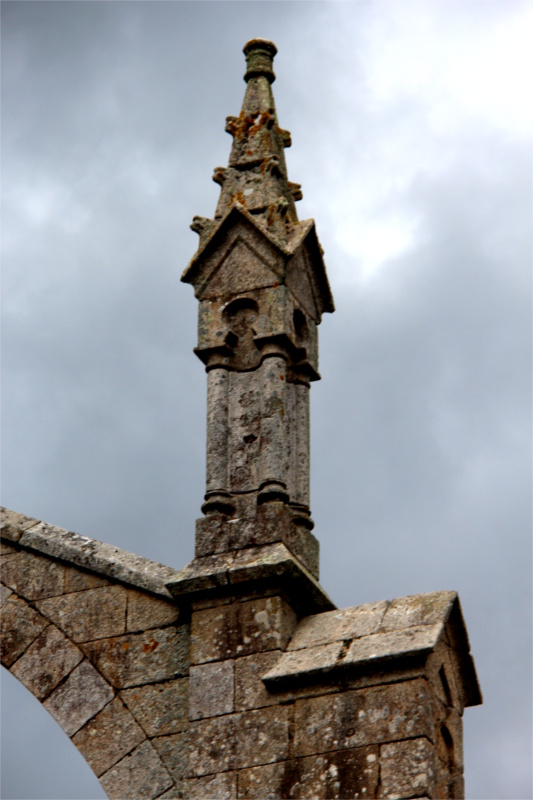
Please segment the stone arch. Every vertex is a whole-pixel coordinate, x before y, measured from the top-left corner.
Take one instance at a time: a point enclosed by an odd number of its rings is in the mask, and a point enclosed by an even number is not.
[[[179,611],[171,601],[96,573],[2,540],[2,583],[0,587],[2,606],[2,663],[39,701],[55,719],[89,764],[109,798],[168,798],[179,796],[179,786],[185,775],[184,751],[188,716],[188,626],[178,621]]]
[[[64,798],[84,800],[106,800],[106,795],[96,776],[80,752],[40,702],[5,667],[0,668],[2,733],[2,763],[0,796],[7,798],[23,797],[28,798]]]

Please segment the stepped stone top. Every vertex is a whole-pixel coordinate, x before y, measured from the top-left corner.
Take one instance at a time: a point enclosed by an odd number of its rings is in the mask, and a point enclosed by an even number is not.
[[[35,519],[2,507],[0,511],[0,533],[1,537],[26,548],[92,571],[167,598],[172,597],[165,585],[180,575],[179,571],[113,546],[99,541]]]
[[[298,625],[285,652],[271,669],[262,677],[269,689],[285,688],[298,685],[305,681],[341,680],[349,674],[383,670],[390,661],[408,666],[418,660],[424,661],[442,641],[452,655],[457,685],[463,706],[479,705],[482,700],[457,592],[443,591],[405,597],[390,601],[381,601],[318,614],[307,617]]]

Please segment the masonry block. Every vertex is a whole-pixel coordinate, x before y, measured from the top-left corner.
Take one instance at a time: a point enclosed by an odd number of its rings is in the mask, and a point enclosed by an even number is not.
[[[280,798],[312,798],[316,800],[350,800],[354,798],[375,798],[379,780],[379,748],[374,746],[298,759],[292,759],[279,763],[242,770],[238,773],[238,798],[244,800],[280,800]]]
[[[125,632],[127,597],[126,590],[119,586],[106,586],[82,591],[72,592],[38,601],[35,606],[62,630],[75,642],[86,642],[96,639],[119,636]]]
[[[149,742],[145,741],[100,777],[100,781],[110,800],[152,800],[158,797],[167,789],[173,786],[173,781],[154,748]]]
[[[8,668],[18,659],[49,623],[44,617],[5,587],[2,587],[5,592],[6,599],[2,608],[1,631],[0,647],[2,664]]]
[[[2,566],[2,582],[27,600],[35,600],[47,597],[63,595],[65,588],[65,579],[67,567],[60,563],[28,551],[21,550],[13,556],[6,559]]]
[[[275,650],[239,658],[235,662],[235,711],[248,710],[278,704],[279,698],[267,690],[261,677],[272,668],[279,659],[281,651]]]
[[[183,782],[188,776],[189,772],[188,757],[189,739],[188,732],[186,731],[181,733],[164,736],[155,737],[151,740],[152,744],[158,753],[165,767],[168,771],[177,786],[183,787]]]
[[[369,603],[357,607],[340,610],[328,611],[321,614],[310,615],[301,621],[291,640],[288,650],[296,650],[328,643],[354,639],[374,633],[379,629],[388,606],[387,600],[374,603]]]
[[[230,660],[221,662],[213,662],[191,667],[189,679],[189,716],[191,720],[203,719],[230,713],[234,711],[234,662]]]
[[[425,680],[419,679],[397,685],[372,687],[355,691],[350,691],[330,696],[295,701],[295,755],[302,756],[327,752],[332,750],[351,749],[368,744],[412,738],[418,736],[433,737],[434,715],[432,698]]]
[[[166,680],[160,683],[143,685],[121,691],[119,695],[148,736],[159,736],[177,733],[186,729],[188,725],[189,704],[188,699],[189,678],[179,678],[174,680]]]
[[[88,661],[84,660],[77,666],[63,683],[45,700],[44,705],[68,735],[72,736],[90,719],[96,715],[103,707],[113,699],[114,695],[113,689],[101,676]]]
[[[156,597],[134,589],[127,589],[127,608],[126,631],[131,632],[143,631],[176,623],[179,617],[179,608],[171,601]]]
[[[273,596],[229,604],[193,612],[191,624],[191,662],[197,664],[209,661],[224,660],[269,650],[284,648],[288,642],[297,622],[297,616],[288,603],[278,596]]]
[[[190,764],[193,776],[200,776],[285,760],[288,753],[288,739],[289,729],[287,708],[266,708],[258,710],[228,715],[191,723],[190,729],[191,735]]]
[[[213,515],[196,521],[195,557],[200,558],[210,555],[280,542],[284,543],[288,548],[317,579],[319,572],[319,543],[315,536],[308,530],[294,523],[292,515],[285,504],[278,501],[266,504],[255,510],[254,516],[242,516],[232,519],[228,519],[222,515]]]
[[[385,800],[400,800],[404,798],[425,796],[434,797],[436,769],[433,743],[425,738],[419,738],[406,741],[396,742],[382,745],[381,752],[381,781],[379,798]]]
[[[146,737],[145,733],[119,699],[115,698],[75,734],[72,739],[97,776],[101,775],[142,742]]]
[[[225,772],[216,775],[212,775],[189,780],[186,784],[186,794],[187,800],[219,800],[237,800],[237,773]]]
[[[114,686],[119,689],[172,679],[188,672],[188,649],[189,639],[187,626],[149,629],[143,633],[127,635],[105,639],[101,639],[81,645],[84,652],[105,678]]]
[[[11,672],[16,677],[40,700],[44,699],[60,682],[67,675],[83,660],[83,653],[53,625],[48,625],[12,667]]]

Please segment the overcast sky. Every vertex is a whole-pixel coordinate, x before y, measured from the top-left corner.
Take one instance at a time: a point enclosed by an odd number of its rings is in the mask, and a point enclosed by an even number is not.
[[[3,503],[11,508],[179,568],[193,556],[194,528],[204,493],[205,373],[195,355],[197,302],[179,277],[198,245],[189,225],[194,215],[213,216],[220,189],[211,180],[213,167],[226,164],[232,139],[224,132],[225,115],[239,113],[245,86],[242,47],[253,36],[269,37],[278,45],[274,90],[280,124],[292,132],[293,147],[286,153],[290,179],[303,185],[299,217],[315,217],[337,310],[320,325],[321,382],[312,386],[312,509],[321,546],[321,583],[340,607],[434,590],[459,590],[485,703],[465,712],[466,789],[468,798],[531,798],[531,92],[532,3],[524,2],[375,2],[2,2],[3,294]],[[4,671],[2,798],[104,798],[85,762],[37,702]]]

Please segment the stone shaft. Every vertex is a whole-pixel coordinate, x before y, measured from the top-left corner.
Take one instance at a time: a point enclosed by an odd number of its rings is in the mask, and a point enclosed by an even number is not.
[[[289,183],[283,149],[290,145],[290,135],[279,127],[272,93],[274,44],[257,38],[246,45],[246,89],[240,117],[228,117],[226,128],[233,138],[228,168],[217,167],[213,179],[222,186],[214,220],[195,217],[192,228],[200,234],[199,249],[181,278],[193,285],[199,305],[197,354],[207,369],[207,428],[206,489],[203,508],[211,538],[217,537],[225,521],[248,521],[240,527],[239,548],[257,544],[249,533],[262,505],[283,502],[291,536],[278,536],[296,556],[309,547],[309,531],[313,528],[309,503],[309,382],[319,379],[317,329],[324,312],[333,312],[333,302],[313,221],[299,222],[294,202],[302,196],[298,185]],[[221,552],[227,538],[221,537],[217,550]],[[197,554],[202,551],[202,543],[197,541]]]

